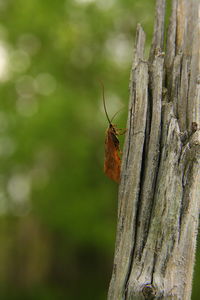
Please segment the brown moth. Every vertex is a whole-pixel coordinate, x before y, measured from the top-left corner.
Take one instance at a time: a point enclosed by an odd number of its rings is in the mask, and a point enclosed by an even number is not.
[[[105,143],[105,150],[104,169],[104,173],[111,179],[118,183],[120,182],[121,159],[120,154],[121,156],[120,145],[119,141],[117,137],[119,135],[120,135],[124,134],[126,130],[120,129],[117,128],[117,126],[112,124],[112,121],[116,115],[116,113],[110,121],[110,119],[107,112],[105,101],[104,90],[104,86],[102,82],[101,83],[103,94],[103,101],[104,109],[109,125],[108,129],[106,130]]]

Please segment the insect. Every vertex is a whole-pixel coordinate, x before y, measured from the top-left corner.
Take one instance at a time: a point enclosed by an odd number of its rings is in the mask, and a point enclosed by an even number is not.
[[[104,173],[111,179],[118,183],[120,182],[121,159],[120,155],[122,154],[120,148],[119,140],[118,140],[117,136],[120,135],[124,134],[127,130],[119,129],[118,130],[117,126],[112,124],[112,122],[117,113],[110,119],[108,115],[105,102],[104,87],[103,83],[101,82],[100,82],[102,87],[103,97],[103,103],[104,109],[109,125],[108,129],[106,130],[105,145],[105,150],[104,169]]]

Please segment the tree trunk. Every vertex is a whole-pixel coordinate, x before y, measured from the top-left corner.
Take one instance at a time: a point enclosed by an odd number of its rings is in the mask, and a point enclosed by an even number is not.
[[[191,299],[191,290],[200,203],[200,132],[199,128],[200,120],[200,5],[199,0],[173,0],[165,53],[163,53],[164,37],[165,0],[157,0],[154,34],[148,63],[144,59],[145,35],[142,28],[138,25],[135,45],[133,66],[131,72],[129,114],[127,124],[127,131],[123,154],[121,176],[121,182],[119,188],[118,224],[113,272],[108,294],[108,300],[172,299]]]

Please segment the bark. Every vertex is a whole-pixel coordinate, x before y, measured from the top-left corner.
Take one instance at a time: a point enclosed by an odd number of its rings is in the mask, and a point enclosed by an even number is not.
[[[138,24],[134,52],[134,57],[130,80],[130,99],[127,129],[122,161],[121,182],[119,188],[118,223],[113,271],[108,294],[108,300],[173,299],[190,299],[197,233],[200,202],[200,132],[199,128],[200,120],[200,4],[198,0],[173,0],[172,5],[165,52],[163,48],[164,40],[165,0],[157,0],[154,33],[149,59],[145,61],[144,55],[145,41],[145,35],[142,27]]]

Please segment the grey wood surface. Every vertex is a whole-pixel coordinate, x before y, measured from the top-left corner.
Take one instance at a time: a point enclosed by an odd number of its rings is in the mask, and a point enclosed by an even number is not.
[[[141,26],[137,26],[133,63],[130,78],[130,98],[126,137],[123,152],[122,166],[118,200],[118,220],[113,271],[108,294],[108,300],[172,299],[191,300],[191,290],[200,204],[200,75],[200,0],[173,0],[166,45],[164,50],[165,0],[157,0],[156,7],[154,33],[149,58],[146,62],[144,55],[145,43],[145,34]]]

